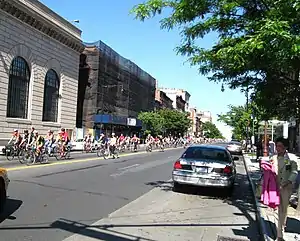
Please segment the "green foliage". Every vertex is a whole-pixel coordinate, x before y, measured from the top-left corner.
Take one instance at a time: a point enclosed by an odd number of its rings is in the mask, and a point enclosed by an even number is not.
[[[191,122],[189,118],[188,119],[188,114],[183,112],[180,112],[176,110],[164,109],[162,109],[158,111],[158,114],[163,117],[164,121],[164,126],[166,133],[176,135],[180,134],[182,135],[186,133],[191,125]]]
[[[151,112],[143,112],[139,113],[138,118],[139,119],[143,122],[143,124],[146,128],[145,133],[146,135],[152,133],[153,135],[157,135],[162,134],[162,132],[164,125],[164,118],[158,113],[153,111]]]
[[[208,122],[204,122],[202,125],[202,129],[204,133],[204,135],[207,139],[208,138],[223,139],[224,138],[222,134],[219,129],[218,129],[214,123]]]
[[[249,87],[258,92],[255,99],[258,105],[265,108],[271,115],[295,115],[295,106],[299,106],[295,98],[300,95],[299,78],[300,58],[300,21],[299,0],[266,0],[262,1],[228,0],[149,0],[142,4],[135,6],[132,11],[140,21],[162,13],[163,9],[169,9],[171,14],[161,20],[161,27],[165,29],[181,28],[182,43],[177,49],[178,53],[188,56],[192,65],[198,66],[201,74],[208,75],[210,80],[227,84],[230,88]],[[218,33],[218,41],[209,49],[200,48],[197,41],[211,32]],[[270,96],[270,89],[275,89],[276,93]],[[274,113],[274,106],[279,109]],[[282,100],[281,105],[276,104]],[[291,112],[291,104],[294,109]]]
[[[258,108],[257,104],[253,102],[249,104],[248,108],[248,110],[246,106],[237,106],[229,105],[229,110],[227,113],[218,115],[219,119],[218,120],[233,128],[232,133],[234,137],[234,139],[243,140],[241,139],[246,139],[247,135],[247,125],[248,127],[248,131],[249,137],[253,135],[254,135],[252,126],[253,127],[254,125],[254,130],[257,129],[258,126],[257,126],[260,121],[265,120],[265,113],[260,109]]]
[[[171,134],[176,135],[181,134],[181,135],[185,134],[191,125],[191,122],[186,113],[179,112],[175,110],[163,109],[162,110],[149,112],[141,112],[138,116],[138,118],[142,121],[144,126],[146,127],[145,134],[149,134],[150,133],[155,136],[157,135],[164,134]]]

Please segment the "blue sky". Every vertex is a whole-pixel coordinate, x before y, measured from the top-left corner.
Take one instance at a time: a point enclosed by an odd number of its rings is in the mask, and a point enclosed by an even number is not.
[[[134,62],[158,80],[160,86],[167,87],[182,88],[186,90],[191,94],[190,105],[202,110],[210,110],[213,115],[213,121],[226,137],[230,135],[230,129],[222,124],[217,122],[217,114],[225,113],[229,104],[239,105],[245,103],[245,96],[238,91],[226,90],[222,94],[220,85],[208,81],[206,77],[198,74],[197,68],[188,66],[186,57],[176,55],[174,49],[180,42],[180,36],[177,30],[166,31],[160,29],[159,21],[162,17],[158,17],[142,22],[134,19],[134,16],[129,14],[130,9],[135,5],[142,2],[142,0],[123,0],[119,1],[105,0],[90,0],[86,1],[72,0],[40,0],[46,5],[66,19],[70,21],[79,19],[80,23],[75,25],[82,30],[82,39],[86,42],[93,42],[98,40],[102,40],[120,54]],[[199,41],[202,47],[209,48],[216,40],[215,34],[212,34]]]

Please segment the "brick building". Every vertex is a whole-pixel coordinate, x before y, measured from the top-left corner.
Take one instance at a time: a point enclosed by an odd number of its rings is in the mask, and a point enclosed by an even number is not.
[[[82,94],[77,100],[82,103],[78,104],[77,124],[77,128],[92,129],[96,132],[96,138],[101,132],[110,133],[114,132],[118,134],[123,133],[125,134],[134,132],[137,133],[142,129],[142,125],[141,121],[137,119],[139,112],[154,110],[155,100],[155,79],[131,61],[121,56],[110,47],[101,41],[93,43],[85,43],[86,47],[82,55],[86,59],[86,63],[89,69],[83,67],[80,71],[80,78],[85,78],[84,83],[88,77],[88,83],[91,87],[78,88]]]
[[[155,100],[155,108],[156,110],[161,109],[173,109],[173,102],[167,95],[167,94],[158,88],[157,81],[156,82]]]
[[[185,106],[184,111],[187,112],[189,111],[189,100],[191,96],[190,93],[182,89],[170,88],[164,88],[160,87],[159,90],[160,90],[166,93],[166,94],[173,102],[173,108],[176,109],[177,109],[177,104],[176,104],[178,101],[178,96],[182,96],[181,97],[185,103]]]
[[[81,41],[81,31],[70,23],[52,11],[37,0],[0,0],[0,81],[1,89],[0,102],[1,106],[0,115],[0,132],[3,145],[11,135],[13,129],[28,129],[32,126],[35,126],[37,130],[45,134],[47,129],[52,129],[55,131],[62,127],[70,130],[74,128],[76,123],[76,112],[79,57],[84,48]]]

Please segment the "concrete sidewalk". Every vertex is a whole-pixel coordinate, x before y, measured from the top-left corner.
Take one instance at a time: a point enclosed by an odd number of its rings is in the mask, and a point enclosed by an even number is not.
[[[257,212],[260,219],[259,222],[261,227],[260,227],[264,237],[264,240],[270,241],[272,240],[276,240],[276,228],[278,217],[278,213],[272,209],[262,204],[258,196],[256,202],[257,208]],[[287,228],[284,237],[286,241],[296,241],[300,240],[300,214],[292,207],[288,207],[288,215]],[[254,190],[253,191],[253,195],[257,196],[256,193],[257,184],[260,182],[261,174],[262,174],[259,167],[259,163],[252,159],[252,157],[244,154],[245,163],[247,166],[248,172],[252,182]]]
[[[251,240],[255,241],[259,240],[255,215],[251,202],[247,197],[252,197],[249,189],[249,185],[243,164],[239,163],[239,169],[244,171],[239,173],[238,182],[232,198],[223,198],[203,195],[202,190],[198,193],[177,193],[172,191],[172,184],[170,181],[166,182],[160,182],[158,186],[139,198],[125,206],[93,224],[89,225],[62,219],[52,226],[58,227],[77,234],[71,236],[63,241],[106,241],[110,240],[123,241],[139,240],[140,241],[212,241],[231,240],[240,241]]]

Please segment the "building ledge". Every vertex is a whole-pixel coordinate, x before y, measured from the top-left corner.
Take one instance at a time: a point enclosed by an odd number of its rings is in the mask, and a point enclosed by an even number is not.
[[[44,122],[46,121],[42,122],[42,126],[47,127],[60,128],[61,127],[61,123],[53,122]]]
[[[29,25],[39,31],[60,42],[66,46],[80,53],[84,50],[84,46],[81,40],[81,31],[66,20],[58,15],[41,3],[35,0],[0,0],[0,9],[8,14],[13,17],[18,19],[23,22]]]
[[[21,124],[26,124],[31,125],[32,123],[32,121],[27,119],[17,118],[6,118],[6,122],[10,123]]]

